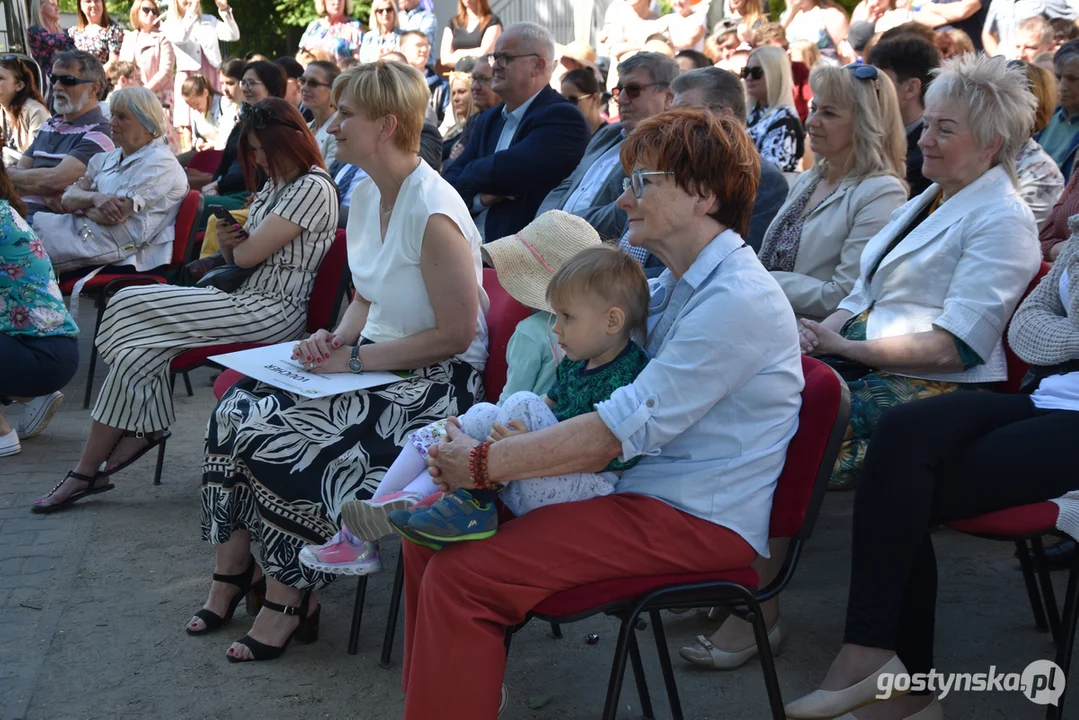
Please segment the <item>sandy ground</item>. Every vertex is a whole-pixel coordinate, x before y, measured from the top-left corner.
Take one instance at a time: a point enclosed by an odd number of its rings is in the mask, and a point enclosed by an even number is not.
[[[210,637],[190,638],[183,633],[184,622],[203,602],[212,570],[211,552],[198,538],[199,463],[203,428],[214,403],[209,369],[194,374],[195,397],[177,391],[178,421],[168,448],[162,486],[152,486],[153,461],[147,459],[118,476],[118,489],[66,513],[33,517],[28,506],[74,466],[89,421],[81,407],[86,351],[83,370],[67,390],[68,401],[44,435],[26,442],[22,454],[0,460],[0,720],[147,718],[347,718],[385,720],[402,716],[399,631],[391,669],[380,669],[378,660],[398,543],[386,543],[383,556],[390,571],[370,579],[359,656],[345,654],[355,581],[341,582],[325,591],[321,639],[311,646],[293,645],[278,662],[236,665],[225,662],[224,650],[249,627],[251,619],[241,611],[230,627]],[[937,668],[945,672],[1021,671],[1030,661],[1054,655],[1050,637],[1036,632],[1011,547],[942,531],[935,536],[939,560]],[[546,625],[533,624],[515,638],[506,677],[511,696],[504,720],[591,719],[600,715],[617,626],[610,618],[597,617],[564,627],[564,639],[553,640]],[[840,642],[847,588],[852,494],[832,494],[826,499],[818,525],[784,601],[784,614],[792,632],[776,662],[785,699],[792,699],[816,687]],[[687,719],[766,718],[769,710],[757,661],[726,674],[697,671],[677,658],[677,648],[715,627],[701,615],[687,614],[664,621]],[[1044,710],[1015,693],[955,693],[944,701],[946,717],[1013,720],[1042,717]],[[657,718],[670,718],[650,630],[639,635]],[[636,691],[628,678],[621,699],[621,718],[640,718]],[[79,319],[83,328],[92,328],[92,303],[85,302]],[[589,633],[599,633],[599,643],[585,643]],[[1079,717],[1074,697],[1068,717]],[[1065,577],[1057,575],[1058,596]]]

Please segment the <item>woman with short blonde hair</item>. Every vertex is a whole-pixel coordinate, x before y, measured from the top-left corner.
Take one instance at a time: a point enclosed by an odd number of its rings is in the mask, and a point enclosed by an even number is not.
[[[745,84],[747,109],[747,131],[761,155],[762,160],[771,162],[785,172],[796,172],[804,152],[804,130],[794,105],[794,86],[790,59],[785,51],[780,47],[768,45],[758,47],[752,51],[741,74]]]
[[[403,63],[382,61],[363,65],[341,74],[334,83],[332,94],[334,104],[339,108],[345,103],[360,111],[371,121],[388,115],[394,118],[396,128],[389,141],[404,152],[418,153],[426,106],[429,96],[426,82],[418,72]]]

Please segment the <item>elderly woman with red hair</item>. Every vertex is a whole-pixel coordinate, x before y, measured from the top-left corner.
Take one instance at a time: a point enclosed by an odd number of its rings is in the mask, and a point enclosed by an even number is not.
[[[616,457],[641,461],[621,476],[615,494],[581,502],[564,503],[509,521],[493,538],[440,552],[404,543],[407,642],[403,677],[406,720],[443,717],[450,697],[456,717],[495,717],[505,662],[503,630],[519,622],[540,601],[558,591],[596,581],[629,576],[714,571],[746,566],[766,550],[772,496],[797,420],[803,383],[794,315],[782,291],[742,239],[748,228],[759,175],[759,156],[740,124],[699,109],[670,110],[641,123],[625,141],[620,156],[627,178],[618,205],[629,215],[628,241],[658,256],[668,269],[654,286],[645,348],[651,360],[638,377],[590,412],[543,430],[500,440],[485,448],[487,463],[470,467],[470,455],[478,443],[451,426],[449,435],[430,455],[431,470],[447,489],[498,484],[539,476],[600,469]],[[741,352],[728,352],[733,340]]]

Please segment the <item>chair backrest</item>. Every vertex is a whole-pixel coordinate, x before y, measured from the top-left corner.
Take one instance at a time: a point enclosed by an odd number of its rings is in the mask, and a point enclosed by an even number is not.
[[[818,360],[802,356],[802,367],[805,383],[803,391],[798,428],[787,449],[785,464],[776,486],[771,514],[769,536],[775,538],[790,538],[805,540],[810,534],[826,490],[850,418],[850,398],[847,386],[833,369]]]
[[[1006,393],[1018,393],[1030,366],[1016,355],[1008,343],[1007,335],[1009,327],[1006,327],[1003,336],[1004,347],[1007,366],[1007,380],[1000,384],[1000,391]],[[1019,304],[1032,292],[1051,269],[1051,265],[1043,261],[1038,272],[1024,293]]]
[[[198,221],[201,216],[203,207],[203,197],[198,191],[190,190],[181,202],[175,224],[175,233],[171,263],[175,267],[180,267],[198,257],[193,255],[198,250],[194,241]]]
[[[484,375],[485,392],[488,402],[496,402],[501,393],[506,381],[508,369],[506,354],[508,343],[516,328],[517,324],[531,314],[531,309],[517,301],[504,290],[499,281],[495,270],[491,268],[483,268],[483,286],[490,300],[490,305],[486,318],[488,330],[488,358]]]
[[[214,173],[218,168],[223,157],[223,151],[210,149],[197,152],[188,160],[187,169],[210,173]]]
[[[348,276],[346,235],[344,229],[337,229],[331,247],[321,263],[314,282],[309,302],[307,318],[307,333],[313,333],[320,329],[331,329],[339,309],[345,283]]]

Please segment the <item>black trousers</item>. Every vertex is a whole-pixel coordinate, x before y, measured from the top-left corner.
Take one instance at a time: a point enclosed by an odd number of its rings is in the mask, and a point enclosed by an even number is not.
[[[78,367],[79,355],[77,339],[70,337],[38,337],[0,333],[0,403],[7,403],[11,397],[35,397],[48,394],[61,389],[72,379]]]
[[[1076,471],[1079,412],[1037,410],[1028,396],[975,392],[959,392],[901,405],[885,413],[872,436],[855,502],[851,577],[844,642],[896,651],[910,673],[932,670],[937,570],[929,529],[937,524],[1025,504],[1053,499],[1079,487],[1079,475]]]

